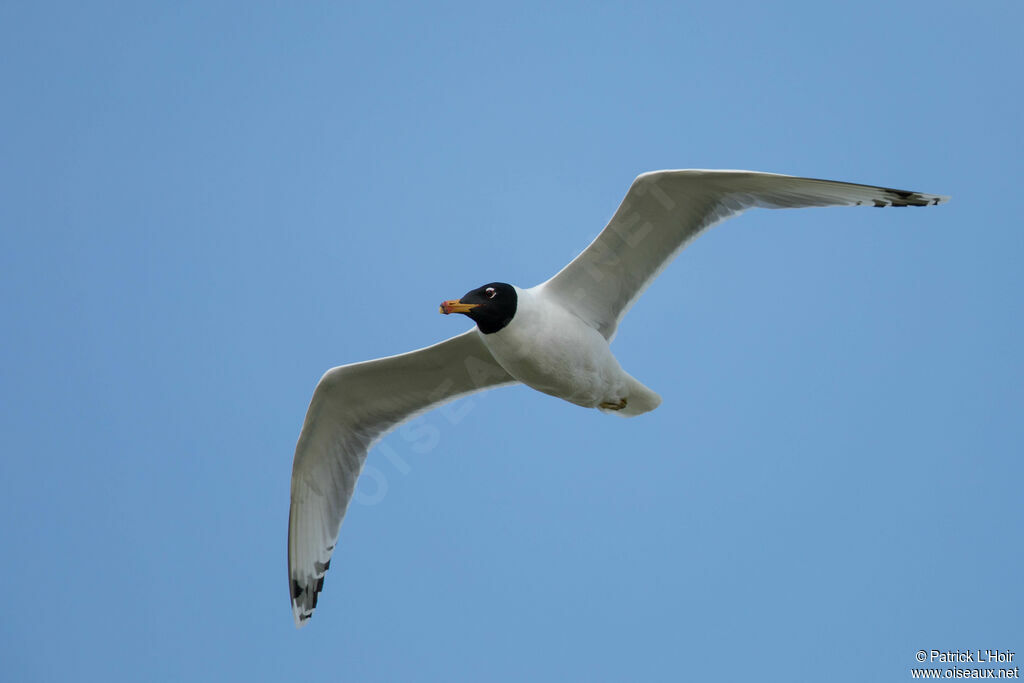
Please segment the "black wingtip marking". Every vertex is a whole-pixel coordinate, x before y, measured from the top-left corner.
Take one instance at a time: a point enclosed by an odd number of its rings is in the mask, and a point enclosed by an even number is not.
[[[899,190],[886,188],[888,195],[893,197],[892,206],[896,207],[917,206],[925,206],[938,204],[941,198],[929,198],[917,192]]]
[[[323,587],[324,579],[322,577],[317,580],[315,586],[302,586],[296,579],[292,579],[291,584],[291,598],[293,603],[310,614],[300,615],[300,620],[308,618],[317,605],[319,594]]]

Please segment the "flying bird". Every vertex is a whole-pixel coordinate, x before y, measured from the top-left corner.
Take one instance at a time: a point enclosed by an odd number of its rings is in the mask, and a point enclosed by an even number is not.
[[[296,447],[293,466],[288,541],[289,590],[295,623],[301,627],[314,612],[345,513],[370,446],[400,423],[455,398],[478,391],[518,382],[583,407],[631,417],[656,409],[662,398],[622,368],[608,347],[624,314],[653,280],[689,242],[710,227],[749,208],[787,208],[864,205],[878,207],[928,206],[946,202],[949,197],[857,184],[746,171],[672,170],[645,173],[636,178],[609,223],[588,247],[550,280],[526,290],[503,282],[490,282],[440,306],[440,313],[467,315],[476,327],[434,345],[399,355],[336,367],[326,372],[315,388]]]

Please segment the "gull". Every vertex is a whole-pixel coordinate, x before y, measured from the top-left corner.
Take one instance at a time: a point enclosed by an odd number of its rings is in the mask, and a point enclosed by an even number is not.
[[[900,207],[938,205],[949,197],[865,185],[748,171],[666,170],[638,175],[606,227],[587,248],[550,280],[528,289],[494,281],[440,305],[441,314],[466,314],[476,327],[432,346],[398,355],[336,367],[326,372],[315,388],[296,446],[293,465],[288,540],[289,591],[295,624],[301,627],[312,616],[356,481],[372,445],[400,423],[460,396],[517,382],[583,407],[630,417],[656,409],[661,396],[624,371],[608,347],[624,314],[657,276],[688,243],[710,227],[749,208],[789,208],[839,206]]]

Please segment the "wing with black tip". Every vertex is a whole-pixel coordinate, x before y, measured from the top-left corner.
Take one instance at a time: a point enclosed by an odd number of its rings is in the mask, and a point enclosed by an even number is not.
[[[333,368],[325,374],[316,387],[297,444],[293,465],[288,542],[289,591],[296,625],[301,626],[312,616],[338,536],[340,527],[371,444],[400,423],[441,404],[470,393],[516,382],[494,359],[474,328],[467,332],[430,347],[395,356]]]
[[[636,178],[608,225],[586,249],[541,288],[598,330],[609,340],[613,337],[619,321],[642,292],[690,241],[709,228],[750,208],[789,208],[860,205],[877,207],[930,206],[948,201],[947,197],[866,185],[747,171],[674,170],[645,173]]]

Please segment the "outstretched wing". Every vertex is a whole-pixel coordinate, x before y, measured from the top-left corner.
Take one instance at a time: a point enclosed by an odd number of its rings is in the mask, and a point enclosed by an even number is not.
[[[493,358],[475,328],[430,347],[395,356],[333,368],[326,373],[316,387],[297,444],[293,465],[288,542],[289,583],[293,614],[298,627],[312,616],[349,501],[371,445],[394,427],[417,414],[462,395],[516,381]]]
[[[948,197],[849,183],[746,171],[676,170],[645,173],[636,179],[608,225],[580,255],[540,287],[611,340],[620,320],[632,304],[661,271],[688,243],[706,229],[749,208],[792,208],[842,205],[893,206],[925,206],[946,202]]]

